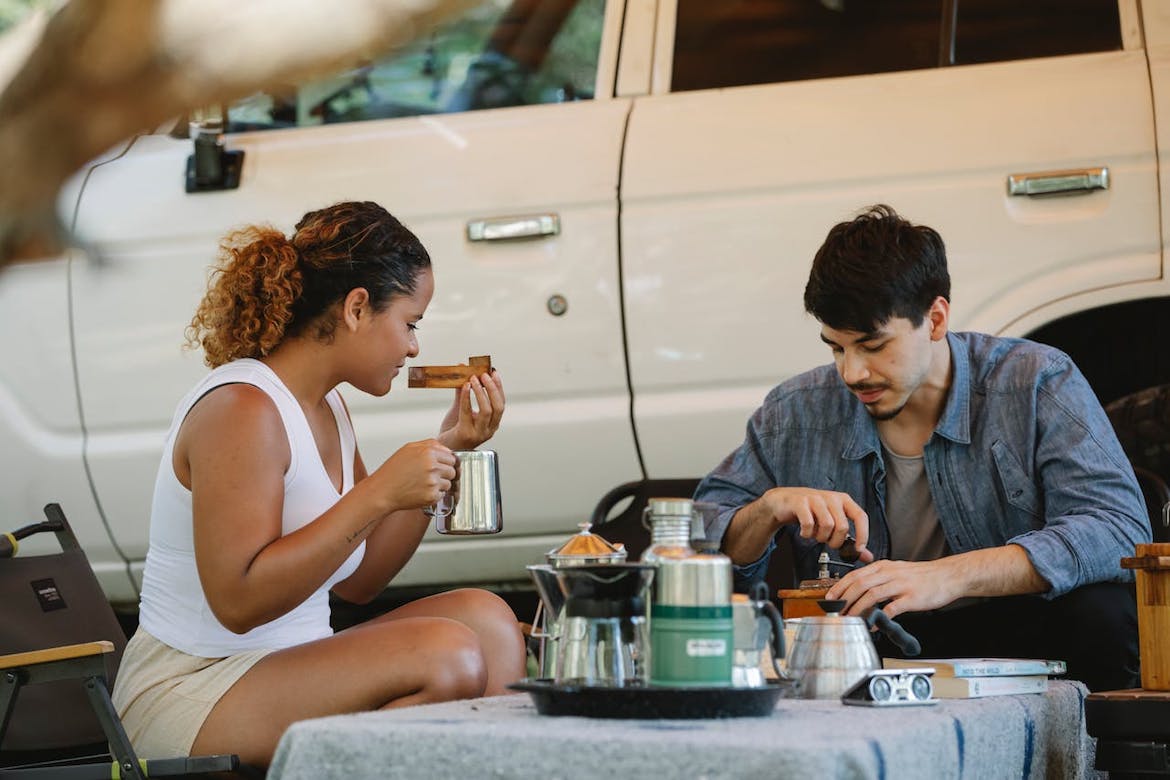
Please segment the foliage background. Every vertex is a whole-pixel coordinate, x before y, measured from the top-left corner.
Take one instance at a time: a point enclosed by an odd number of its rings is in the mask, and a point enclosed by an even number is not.
[[[25,17],[35,8],[46,8],[54,5],[53,0],[0,0],[0,33],[5,31]]]

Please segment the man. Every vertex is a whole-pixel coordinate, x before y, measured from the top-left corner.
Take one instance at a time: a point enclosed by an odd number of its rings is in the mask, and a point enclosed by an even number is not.
[[[943,241],[934,229],[911,224],[881,204],[832,229],[816,256],[805,292],[805,309],[816,317],[835,362],[797,376],[773,389],[748,423],[745,442],[700,483],[695,498],[721,505],[722,549],[734,560],[740,582],[762,579],[779,533],[792,539],[799,577],[816,577],[817,555],[828,547],[836,561],[847,534],[854,534],[861,560],[828,590],[827,598],[846,601],[846,614],[862,614],[879,605],[922,642],[924,657],[1007,656],[1066,659],[1070,675],[1095,691],[1135,687],[1138,679],[1136,613],[1130,575],[1119,563],[1151,535],[1143,501],[1131,468],[1103,411],[1083,376],[1063,352],[1024,340],[948,331],[950,284]],[[881,655],[898,655],[893,646],[878,640]]]

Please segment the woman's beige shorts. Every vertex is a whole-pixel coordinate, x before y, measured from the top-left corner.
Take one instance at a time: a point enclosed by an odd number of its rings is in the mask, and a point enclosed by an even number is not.
[[[190,655],[170,647],[139,628],[127,645],[118,672],[112,698],[132,745],[140,758],[154,758],[188,756],[200,728],[216,702],[257,662],[272,650],[255,650],[223,658],[204,658]]]

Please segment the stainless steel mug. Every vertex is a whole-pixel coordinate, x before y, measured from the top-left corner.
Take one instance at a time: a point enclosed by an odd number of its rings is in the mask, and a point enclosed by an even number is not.
[[[499,533],[502,529],[502,509],[497,456],[496,452],[488,450],[455,451],[457,462],[457,475],[451,487],[437,503],[424,509],[426,513],[434,518],[437,533],[456,535],[478,535]]]

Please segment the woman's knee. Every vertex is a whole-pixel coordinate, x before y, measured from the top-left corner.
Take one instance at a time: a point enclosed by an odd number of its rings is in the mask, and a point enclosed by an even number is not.
[[[427,629],[426,643],[430,649],[428,667],[424,673],[423,697],[431,701],[445,701],[483,696],[487,682],[487,666],[481,644],[476,633],[465,625],[453,620],[436,619]]]
[[[497,595],[489,591],[475,588],[464,588],[450,591],[447,595],[461,612],[469,616],[474,616],[484,620],[497,621],[510,627],[514,624],[518,626],[518,622],[515,614],[507,602]]]

